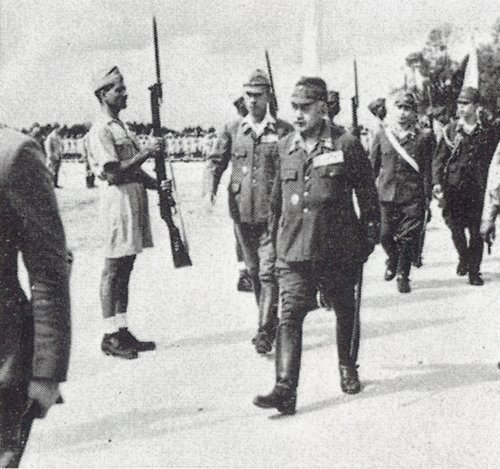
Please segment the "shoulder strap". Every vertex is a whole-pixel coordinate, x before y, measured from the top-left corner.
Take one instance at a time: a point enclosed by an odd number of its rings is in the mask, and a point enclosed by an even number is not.
[[[420,173],[420,169],[418,164],[408,153],[396,138],[392,131],[385,125],[384,131],[389,141],[400,157],[405,161],[418,173]]]

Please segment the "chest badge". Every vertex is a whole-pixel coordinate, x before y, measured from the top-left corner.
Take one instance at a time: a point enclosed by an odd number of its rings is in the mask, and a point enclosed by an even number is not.
[[[291,200],[292,205],[296,205],[298,204],[300,200],[300,196],[297,194],[293,194],[291,197],[290,202]]]
[[[245,176],[248,172],[248,165],[247,167],[246,165],[242,167],[242,172]]]

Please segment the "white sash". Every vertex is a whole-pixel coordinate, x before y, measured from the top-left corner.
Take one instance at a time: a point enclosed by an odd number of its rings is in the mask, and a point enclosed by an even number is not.
[[[399,142],[393,133],[388,127],[384,127],[385,133],[389,141],[393,147],[401,157],[404,160],[418,173],[420,173],[420,169],[418,163],[413,159]]]

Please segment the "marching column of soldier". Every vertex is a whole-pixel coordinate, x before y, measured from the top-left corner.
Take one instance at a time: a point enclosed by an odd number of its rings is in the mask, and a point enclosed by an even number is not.
[[[458,99],[458,119],[443,129],[434,158],[434,135],[418,128],[415,97],[405,92],[388,97],[387,119],[385,100],[376,100],[369,109],[382,121],[368,156],[357,137],[332,121],[338,110],[338,95],[329,91],[323,78],[306,76],[297,81],[291,98],[294,126],[278,118],[271,105],[274,91],[268,75],[258,68],[243,85],[243,102],[248,113],[225,125],[207,159],[203,179],[203,194],[209,206],[214,203],[221,177],[231,162],[231,172],[228,192],[230,213],[258,306],[256,334],[252,341],[258,354],[269,354],[275,345],[276,380],[270,394],[256,396],[253,403],[260,408],[274,408],[285,415],[295,413],[301,361],[303,321],[319,304],[335,311],[341,391],[352,395],[361,391],[358,367],[360,289],[364,264],[380,240],[387,256],[384,278],[389,281],[396,277],[399,292],[410,293],[410,268],[421,252],[427,211],[432,195],[439,199],[458,254],[457,275],[468,275],[471,285],[483,285],[480,270],[484,241],[490,243],[495,234],[495,219],[500,210],[500,152],[498,130],[477,121],[478,91],[465,87]],[[46,145],[47,157],[38,142],[10,129],[0,129],[0,216],[9,230],[0,229],[0,294],[2,346],[0,350],[0,465],[12,467],[19,463],[34,416],[43,417],[54,402],[61,401],[58,384],[66,378],[70,340],[68,254],[53,187],[57,185],[57,139]],[[97,75],[93,90],[101,109],[85,144],[92,173],[102,181],[101,211],[105,244],[100,293],[103,318],[102,352],[115,357],[133,360],[141,352],[155,349],[155,342],[140,342],[127,328],[128,287],[137,254],[152,245],[146,189],[157,189],[172,209],[172,182],[153,178],[140,168],[145,161],[164,152],[164,139],[154,138],[142,149],[119,117],[127,102],[127,91],[119,67],[112,67]],[[17,256],[21,252],[30,275],[31,301],[26,300],[18,281]],[[52,173],[43,167],[45,157],[53,167]],[[182,236],[171,246],[178,250]]]

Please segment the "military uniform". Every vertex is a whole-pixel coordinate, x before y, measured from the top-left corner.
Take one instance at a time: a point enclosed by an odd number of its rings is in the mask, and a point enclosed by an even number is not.
[[[63,153],[63,147],[62,140],[58,133],[58,128],[55,128],[47,137],[44,142],[45,150],[47,161],[47,166],[53,175],[54,186],[59,187],[58,183],[59,179],[59,172],[62,161]]]
[[[243,252],[243,257],[253,283],[254,291],[259,308],[259,331],[267,337],[273,336],[276,320],[277,287],[274,273],[275,251],[267,226],[269,207],[269,199],[276,171],[278,140],[292,130],[292,126],[283,120],[273,118],[268,112],[257,130],[252,122],[250,114],[226,124],[220,133],[214,151],[208,156],[205,174],[204,194],[215,195],[223,173],[231,161],[232,169],[228,191],[230,215],[235,223],[235,231]],[[250,77],[249,84],[269,90],[269,82],[263,72],[257,71]]]
[[[418,244],[424,224],[425,212],[432,195],[432,156],[434,148],[434,142],[431,132],[421,131],[417,126],[412,126],[404,132],[398,135],[396,131],[387,125],[379,130],[374,139],[370,154],[370,158],[376,178],[381,209],[381,243],[388,257],[387,261],[386,280],[391,280],[397,273],[401,289],[402,283],[406,284],[409,278],[412,261],[416,260],[419,248]],[[396,139],[399,144],[416,164],[412,166],[410,162],[404,159],[396,147],[392,144],[391,139]],[[406,291],[410,288],[402,288]]]
[[[277,256],[277,268],[281,300],[281,313],[276,346],[276,387],[270,395],[257,397],[254,402],[259,407],[275,407],[282,413],[293,413],[295,406],[295,394],[298,383],[301,357],[302,326],[307,313],[317,307],[316,295],[319,290],[324,301],[335,310],[337,318],[337,347],[341,372],[355,373],[357,351],[352,348],[355,311],[354,289],[362,265],[373,250],[373,246],[367,239],[366,225],[375,226],[379,223],[379,207],[372,169],[359,140],[324,120],[315,148],[307,150],[300,134],[294,133],[281,140],[278,148],[280,167],[273,191],[271,210],[271,226],[276,230]],[[318,78],[305,78],[298,82],[292,100],[326,100],[326,85],[317,84]],[[354,192],[357,198],[361,216],[356,215],[353,200]]]
[[[489,165],[498,139],[496,129],[492,127],[484,127],[478,122],[468,132],[460,121],[454,121],[445,128],[434,158],[433,167],[433,184],[441,186],[443,195],[443,217],[451,232],[453,242],[458,253],[459,259],[458,274],[463,275],[468,272],[471,283],[476,284],[483,284],[479,277],[483,253],[483,241],[480,234],[481,215],[482,211]],[[469,233],[469,242],[466,237],[466,229]]]
[[[101,345],[103,353],[128,359],[137,358],[139,351],[153,350],[156,345],[152,342],[140,342],[128,330],[126,321],[129,281],[137,255],[145,249],[153,246],[146,189],[157,189],[157,182],[139,167],[150,155],[141,152],[139,144],[124,123],[117,116],[113,117],[105,106],[101,114],[94,122],[89,132],[89,162],[94,173],[103,183],[100,189],[100,207],[102,230],[104,240],[103,251],[105,262],[101,280],[100,293],[104,322],[108,328]],[[107,86],[117,87],[123,84],[123,77],[116,66],[96,78],[96,92]],[[140,157],[140,163],[123,171],[117,171],[121,164],[136,160]]]
[[[3,467],[15,467],[19,461],[29,432],[29,425],[24,424],[22,418],[27,409],[28,384],[32,380],[66,381],[70,348],[70,311],[68,258],[63,227],[59,214],[50,174],[44,164],[44,156],[41,148],[35,141],[12,129],[4,128],[0,130],[0,218],[2,225],[0,232],[0,461]],[[23,254],[23,260],[29,274],[31,301],[26,298],[18,279],[18,253]]]
[[[82,156],[83,162],[85,166],[85,179],[87,188],[95,188],[95,176],[90,165],[89,158],[90,149],[89,144],[89,133],[87,132],[82,139]]]

